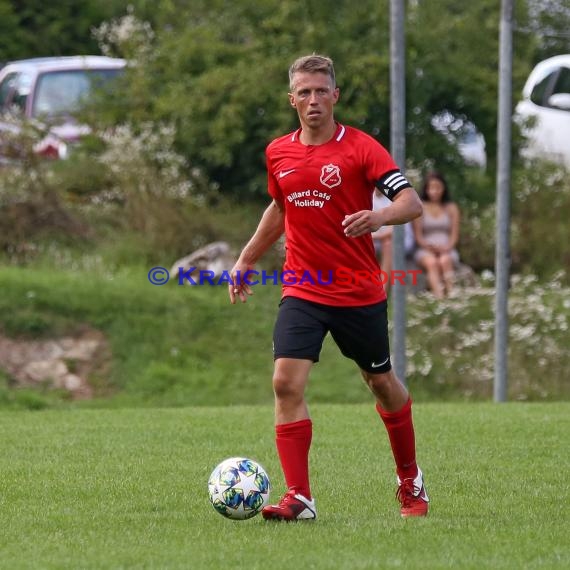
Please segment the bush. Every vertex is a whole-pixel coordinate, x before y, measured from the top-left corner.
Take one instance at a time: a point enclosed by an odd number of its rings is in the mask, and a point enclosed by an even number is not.
[[[570,277],[570,252],[567,247],[570,242],[570,183],[567,170],[551,164],[535,162],[523,171],[516,172],[513,178],[514,195],[513,208],[513,266],[527,272],[533,272],[541,278],[549,280],[562,269]]]
[[[462,261],[472,267],[475,271],[480,272],[485,269],[494,270],[495,248],[495,205],[493,204],[482,208],[477,203],[469,203],[462,206],[462,219],[460,231],[460,251]]]
[[[524,167],[520,167],[514,170],[512,176],[511,220],[510,226],[512,271],[535,274],[541,281],[548,280],[562,270],[566,276],[570,276],[570,256],[567,245],[570,241],[570,182],[567,171],[558,166],[542,162],[536,162]],[[475,202],[462,203],[462,222],[460,240],[460,250],[463,261],[478,271],[486,269],[494,270],[495,260],[496,226],[496,208],[494,204],[483,206]]]
[[[133,245],[132,254],[148,258],[164,254],[175,256],[186,253],[216,238],[216,225],[208,215],[208,209],[219,200],[218,193],[197,168],[190,169],[184,158],[173,151],[174,129],[170,126],[145,123],[136,128],[128,125],[89,138],[65,161],[43,161],[30,152],[17,163],[0,171],[0,246],[16,262],[28,261],[41,254],[41,250],[48,243],[89,249],[109,240],[116,244],[124,240],[126,245]]]

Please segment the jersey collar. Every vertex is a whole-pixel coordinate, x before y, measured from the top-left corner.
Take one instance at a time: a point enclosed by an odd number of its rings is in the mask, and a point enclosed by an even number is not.
[[[344,136],[346,131],[345,127],[341,123],[336,123],[337,128],[333,137],[330,142],[335,139],[339,143]],[[291,138],[291,142],[295,142],[299,140],[299,137],[302,130],[302,126],[293,133]]]

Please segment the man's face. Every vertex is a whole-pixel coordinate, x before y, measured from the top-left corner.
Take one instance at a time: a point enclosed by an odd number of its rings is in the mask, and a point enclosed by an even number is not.
[[[304,72],[298,72],[293,75],[293,88],[291,93],[289,93],[289,98],[291,105],[297,109],[300,121],[303,127],[311,129],[318,129],[329,124],[333,117],[333,108],[338,100],[339,94],[339,89],[334,87],[331,78],[326,74],[319,72],[314,73]]]

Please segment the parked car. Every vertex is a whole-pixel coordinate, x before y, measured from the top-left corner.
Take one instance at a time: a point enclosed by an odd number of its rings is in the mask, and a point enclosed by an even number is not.
[[[552,57],[537,64],[529,76],[522,92],[522,99],[516,107],[515,118],[520,125],[527,142],[524,152],[525,157],[534,158],[539,157],[548,159],[570,167],[570,54],[565,54]]]
[[[75,142],[89,131],[87,126],[79,124],[75,116],[94,89],[104,86],[123,71],[126,65],[125,60],[100,56],[71,56],[69,57],[50,57],[21,60],[8,63],[0,71],[0,134],[13,135],[26,120],[32,124],[48,126],[49,131],[45,139],[38,143],[35,150],[42,155],[63,159],[67,154],[69,144]],[[0,157],[4,154],[0,142]]]

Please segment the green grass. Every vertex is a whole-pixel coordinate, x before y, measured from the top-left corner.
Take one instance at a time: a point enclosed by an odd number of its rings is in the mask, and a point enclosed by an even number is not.
[[[83,266],[72,269],[0,267],[0,332],[15,338],[48,338],[69,334],[86,325],[102,331],[110,344],[111,360],[108,367],[91,379],[99,397],[89,402],[74,403],[48,390],[12,390],[7,377],[0,374],[0,408],[34,408],[61,406],[104,407],[271,404],[273,397],[270,380],[273,366],[271,350],[272,329],[280,295],[280,286],[255,287],[253,297],[245,304],[229,305],[226,286],[181,287],[171,282],[159,288],[147,282],[148,266],[126,267],[111,273],[88,257]],[[408,382],[416,400],[479,400],[492,398],[493,368],[493,290],[488,286],[462,291],[459,297],[441,303],[426,297],[410,297],[408,305]],[[570,385],[566,380],[570,362],[568,331],[570,324],[570,289],[554,282],[544,285],[530,279],[513,279],[510,307],[511,340],[509,354],[509,399],[551,400],[570,399]],[[321,360],[312,372],[309,393],[311,403],[362,403],[370,397],[353,363],[342,356],[332,341],[326,338]]]
[[[313,523],[285,524],[267,523],[259,517],[246,521],[228,521],[215,512],[207,500],[207,479],[212,468],[225,457],[244,454],[265,465],[273,484],[273,500],[283,491],[283,482],[274,449],[271,406],[252,407],[6,412],[0,415],[0,529],[0,566],[11,569],[144,568],[170,569],[265,568],[348,568],[563,568],[569,566],[567,487],[570,404],[418,404],[414,410],[420,464],[425,472],[432,504],[427,519],[401,520],[394,497],[394,470],[384,428],[371,405],[313,405],[314,441],[311,457],[313,491],[317,501],[319,519]]]
[[[148,267],[132,267],[112,276],[96,273],[13,268],[0,269],[0,326],[8,336],[28,338],[47,338],[71,333],[84,323],[102,330],[110,342],[113,358],[109,377],[105,379],[102,391],[115,397],[80,405],[158,405],[162,406],[252,404],[272,402],[271,376],[273,365],[271,347],[273,322],[280,296],[280,287],[258,287],[248,304],[229,305],[226,286],[181,287],[172,283],[162,287],[152,286],[147,279]],[[315,371],[315,397],[348,402],[362,401],[369,396],[352,363],[343,358],[332,343],[327,340],[322,359]],[[13,405],[19,406],[17,397]]]

